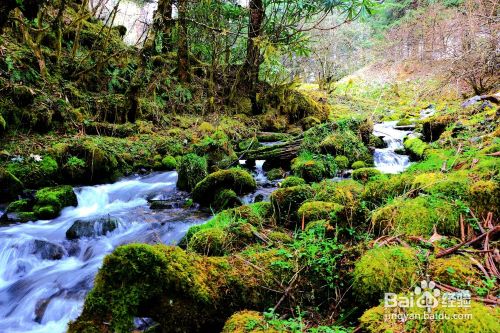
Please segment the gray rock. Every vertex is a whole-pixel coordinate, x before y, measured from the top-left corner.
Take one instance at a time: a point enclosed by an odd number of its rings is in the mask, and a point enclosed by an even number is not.
[[[118,219],[107,217],[109,218],[100,218],[92,220],[79,220],[75,221],[71,227],[66,231],[66,238],[71,240],[80,238],[85,237],[95,237],[105,235],[105,234],[114,230],[118,227]]]
[[[47,241],[41,240],[34,240],[32,246],[32,253],[42,259],[49,260],[58,260],[62,258],[66,253],[63,247],[57,244],[54,244]]]

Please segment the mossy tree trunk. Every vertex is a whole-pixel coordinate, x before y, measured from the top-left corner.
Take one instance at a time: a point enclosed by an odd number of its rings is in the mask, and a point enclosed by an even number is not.
[[[186,18],[187,6],[187,0],[179,0],[178,3],[178,50],[177,54],[178,58],[178,77],[180,82],[188,82],[190,77],[189,73],[190,69],[189,62],[189,50],[187,34],[187,22]]]
[[[171,34],[172,26],[172,0],[159,0],[158,4],[158,8],[155,13],[154,24],[155,35],[154,44],[154,48],[158,53],[162,53],[167,52],[172,50],[172,38]]]
[[[258,40],[262,32],[262,26],[265,14],[263,2],[262,0],[250,0],[249,7],[250,10],[249,15],[249,21],[248,34],[247,49],[245,67],[246,73],[246,77],[250,86],[250,97],[252,101],[252,108],[254,113],[259,113],[259,109],[257,101],[257,87],[259,79],[259,71],[262,60],[260,53],[260,49],[258,44]]]

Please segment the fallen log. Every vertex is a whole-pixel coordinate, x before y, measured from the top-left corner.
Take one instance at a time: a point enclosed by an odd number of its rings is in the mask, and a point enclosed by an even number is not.
[[[241,153],[241,159],[256,160],[272,160],[289,161],[297,156],[302,142],[302,138],[290,141],[271,146],[267,146],[251,150],[246,151]]]

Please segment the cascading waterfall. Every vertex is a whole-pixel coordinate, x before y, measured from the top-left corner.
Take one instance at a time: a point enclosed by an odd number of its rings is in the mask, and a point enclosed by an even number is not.
[[[134,242],[174,244],[183,236],[190,226],[206,221],[208,217],[195,210],[176,209],[153,211],[149,209],[147,200],[159,196],[167,196],[176,192],[175,186],[177,178],[176,171],[124,179],[113,184],[84,187],[75,190],[78,200],[78,207],[68,207],[63,210],[60,217],[53,220],[30,222],[0,228],[0,332],[18,333],[33,332],[45,332],[56,333],[65,331],[67,323],[79,315],[86,293],[91,289],[95,275],[103,260],[104,256],[120,245]],[[66,232],[76,220],[93,220],[108,216],[118,219],[118,227],[105,235],[71,240],[66,240]]]
[[[409,157],[405,155],[396,154],[396,150],[403,149],[403,140],[411,131],[399,130],[395,128],[397,121],[390,121],[377,124],[374,125],[373,134],[377,136],[382,137],[387,146],[388,147],[374,150],[374,162],[377,169],[384,173],[399,173],[404,171],[410,165]]]

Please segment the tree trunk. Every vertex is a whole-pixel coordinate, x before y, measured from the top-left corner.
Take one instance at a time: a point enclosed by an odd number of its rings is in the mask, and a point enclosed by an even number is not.
[[[187,0],[178,0],[178,54],[178,77],[180,82],[189,82],[189,66],[189,54],[188,50],[187,27],[186,15],[187,5]]]
[[[172,38],[171,34],[172,20],[172,0],[159,0],[158,4],[158,8],[156,12],[155,11],[154,26],[155,35],[154,46],[155,50],[160,53],[164,53],[172,50]]]
[[[249,5],[250,11],[248,33],[247,50],[245,67],[246,73],[246,77],[250,86],[250,98],[252,102],[252,108],[254,113],[259,113],[259,109],[256,96],[257,94],[257,87],[259,79],[259,70],[261,62],[260,50],[257,39],[261,36],[262,30],[262,25],[264,18],[264,14],[265,14],[262,0],[250,0]]]

